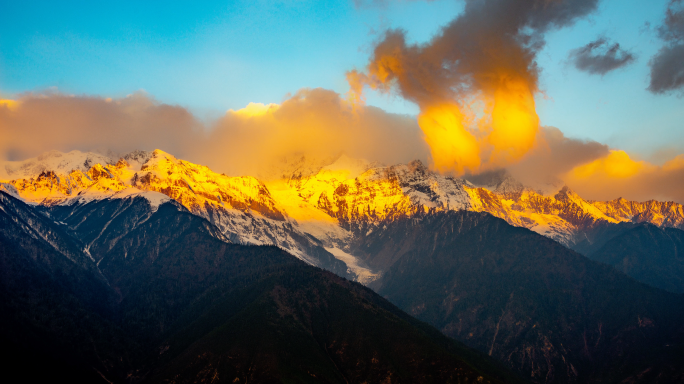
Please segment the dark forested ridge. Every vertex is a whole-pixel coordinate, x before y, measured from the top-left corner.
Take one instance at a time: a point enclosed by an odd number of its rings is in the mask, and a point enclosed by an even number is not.
[[[381,278],[371,284],[372,288],[410,314],[433,325],[446,334],[498,359],[534,382],[577,382],[681,382],[684,378],[684,343],[684,297],[652,288],[636,281],[609,266],[595,262],[527,229],[514,227],[488,214],[461,211],[443,213],[389,223],[384,231],[373,234],[357,243],[357,252],[363,252],[369,265],[386,270]]]
[[[522,382],[516,375],[535,383],[661,383],[684,382],[684,296],[650,287],[603,263],[595,262],[549,239],[484,213],[462,212],[433,213],[388,222],[366,236],[356,236],[353,252],[382,276],[368,288],[307,264],[275,247],[233,245],[214,225],[171,200],[154,208],[143,196],[98,200],[65,206],[32,207],[0,191],[0,342],[13,356],[2,363],[3,369],[40,381],[63,377],[85,382],[157,383],[208,382],[415,383]],[[586,249],[600,248],[606,263],[634,267],[624,272],[640,279],[634,271],[649,271],[676,280],[681,240],[678,233],[642,224],[596,227]]]
[[[278,248],[234,245],[224,241],[209,222],[191,214],[174,202],[163,204],[155,211],[140,197],[123,200],[131,210],[102,215],[102,226],[79,226],[75,223],[59,224],[35,213],[35,209],[0,191],[0,261],[2,268],[0,314],[2,346],[15,352],[12,359],[2,361],[3,372],[18,374],[29,380],[69,378],[73,382],[326,382],[330,383],[377,382],[431,383],[514,382],[520,381],[490,358],[442,335],[439,331],[411,317],[365,287],[299,261]]]
[[[640,223],[612,238],[596,251],[588,255],[590,258],[610,265],[639,281],[658,288],[677,293],[684,293],[684,231],[674,228],[663,228],[647,223]]]

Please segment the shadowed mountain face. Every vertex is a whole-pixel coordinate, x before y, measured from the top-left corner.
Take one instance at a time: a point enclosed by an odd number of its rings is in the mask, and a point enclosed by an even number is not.
[[[156,364],[159,368],[152,373],[152,382],[206,380],[216,377],[238,382],[274,382],[349,383],[366,382],[447,383],[487,381],[498,382],[482,372],[505,374],[497,369],[482,356],[445,337],[431,327],[408,316],[367,289],[331,274],[308,267],[293,266],[279,269],[265,278],[243,288],[217,295],[209,309],[202,311],[203,315],[163,342],[160,350],[168,349]]]
[[[613,238],[639,225],[638,223],[624,222],[616,224],[603,221],[598,221],[584,231],[579,241],[570,248],[575,251],[584,255],[587,256],[595,252],[602,247]]]
[[[0,191],[2,200],[0,242],[2,305],[1,317],[3,345],[20,350],[3,370],[24,373],[46,361],[47,367],[74,367],[51,372],[53,379],[62,375],[93,382],[99,379],[115,382],[309,382],[348,383],[361,381],[403,383],[484,382],[493,383],[518,381],[487,357],[443,336],[435,329],[408,316],[369,289],[306,264],[274,246],[239,246],[222,240],[216,227],[171,201],[155,207],[140,196],[113,202],[117,207],[136,206],[132,214],[118,214],[120,221],[106,219],[108,230],[88,231],[75,224],[57,224],[36,213],[35,209]],[[70,257],[60,251],[62,243],[49,236],[55,236],[72,245]],[[41,225],[14,224],[22,217],[32,218]],[[88,244],[92,260],[82,249]],[[34,235],[32,227],[41,228],[40,234]]]
[[[135,355],[135,345],[115,322],[108,320],[115,317],[114,293],[95,265],[81,249],[81,244],[68,236],[64,227],[49,220],[24,203],[0,191],[0,339],[7,358],[2,360],[2,371],[9,377],[23,378],[27,381],[50,381],[57,377],[69,377],[76,382],[96,382],[103,379],[99,374],[113,368],[118,375],[129,369],[130,355]],[[117,368],[110,366],[112,361],[117,361]]]
[[[111,251],[127,234],[148,222],[156,211],[156,206],[151,205],[150,200],[155,200],[149,194],[158,195],[153,192],[143,192],[142,194],[125,198],[116,198],[87,201],[77,200],[69,204],[46,206],[38,206],[37,209],[55,221],[65,224],[73,236],[81,241],[98,263],[104,255]],[[319,265],[343,277],[350,277],[347,272],[347,266],[319,245],[312,239],[303,234],[293,234],[287,236],[302,240],[302,249],[306,249],[309,255],[315,255]],[[210,235],[226,242],[235,237],[226,233],[211,223],[203,224]],[[164,205],[175,206],[174,211],[190,213],[185,207],[174,201],[170,201]],[[169,233],[167,237],[173,237],[173,233]]]
[[[589,382],[678,382],[684,379],[681,363],[684,337],[681,326],[684,315],[684,297],[644,286],[608,266],[591,261],[551,240],[523,228],[517,228],[487,214],[462,211],[431,215],[387,224],[385,230],[361,239],[357,247],[358,254],[364,253],[367,264],[385,271],[381,278],[370,284],[373,289],[410,314],[433,325],[446,334],[496,358],[534,382],[582,383]]]
[[[684,293],[684,231],[672,228],[662,228],[646,223],[642,223],[625,230],[611,239],[595,252],[588,255],[591,259],[605,263],[610,265],[639,281],[671,292]]]

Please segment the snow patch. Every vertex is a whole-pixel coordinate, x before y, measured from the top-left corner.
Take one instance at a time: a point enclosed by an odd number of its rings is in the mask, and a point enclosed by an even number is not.
[[[130,187],[114,193],[108,192],[103,192],[90,189],[82,191],[75,197],[70,199],[66,199],[59,205],[86,204],[95,201],[110,199],[124,199],[129,198],[142,197],[146,199],[152,208],[152,212],[156,211],[160,205],[171,200],[168,196],[158,192],[148,191],[143,191],[134,187]]]
[[[347,266],[349,270],[357,276],[357,281],[362,284],[366,285],[375,280],[379,277],[379,274],[373,272],[368,268],[360,265],[361,261],[354,256],[340,249],[336,248],[326,248],[325,249],[338,259],[344,262]]]
[[[0,190],[4,191],[9,194],[18,199],[23,200],[19,195],[18,191],[17,190],[13,185],[5,183],[0,183]]]
[[[40,156],[22,161],[8,161],[0,164],[0,168],[4,168],[9,178],[14,179],[25,179],[34,178],[46,171],[52,171],[58,174],[68,174],[73,170],[80,170],[85,173],[91,167],[96,164],[109,165],[117,163],[110,157],[104,155],[92,152],[83,152],[76,150],[64,153],[54,150],[41,154]]]

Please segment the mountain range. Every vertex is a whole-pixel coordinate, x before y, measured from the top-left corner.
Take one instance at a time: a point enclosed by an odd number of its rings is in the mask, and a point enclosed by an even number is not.
[[[636,202],[620,198],[610,201],[585,200],[564,185],[545,185],[546,193],[524,186],[502,171],[486,179],[479,178],[477,185],[465,179],[446,176],[430,171],[419,160],[403,165],[383,166],[342,156],[327,164],[303,159],[282,170],[280,178],[262,181],[250,176],[231,177],[213,172],[209,168],[182,160],[160,150],[150,152],[136,151],[117,158],[94,153],[51,151],[35,159],[5,164],[5,189],[28,202],[44,206],[66,205],[96,199],[113,198],[143,191],[155,191],[179,202],[193,213],[208,219],[235,243],[276,245],[308,263],[339,273],[346,268],[356,280],[370,281],[376,273],[365,268],[350,251],[356,238],[378,228],[380,222],[414,216],[420,213],[464,210],[489,213],[515,226],[527,228],[586,255],[591,254],[607,241],[619,223],[649,223],[662,228],[684,229],[684,207],[679,203],[658,201]]]
[[[290,162],[273,177],[262,180],[250,176],[230,177],[156,149],[116,156],[78,152],[49,152],[35,159],[5,163],[0,188],[3,228],[2,234],[5,342],[28,356],[43,356],[57,367],[69,366],[79,373],[115,381],[208,382],[217,377],[266,382],[278,379],[306,382],[454,382],[477,380],[517,382],[517,375],[534,383],[635,382],[682,382],[684,370],[678,365],[684,355],[684,286],[681,279],[684,208],[675,202],[613,200],[605,202],[585,200],[561,183],[531,189],[501,171],[487,177],[459,178],[434,173],[418,161],[387,167],[343,156],[324,162],[303,158]]]

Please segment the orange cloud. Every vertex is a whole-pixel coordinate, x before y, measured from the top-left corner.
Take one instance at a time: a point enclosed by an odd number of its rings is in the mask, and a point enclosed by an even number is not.
[[[319,159],[335,157],[345,153],[349,157],[389,163],[407,162],[416,158],[426,160],[427,148],[414,118],[408,116],[389,114],[377,108],[361,106],[352,109],[336,92],[320,89],[303,89],[277,107],[270,107],[265,114],[263,106],[256,108],[261,112],[256,114],[250,113],[229,112],[211,128],[210,137],[201,153],[196,154],[198,160],[217,168],[227,169],[230,174],[244,173],[266,177],[278,176],[267,173],[277,164],[304,156]]]
[[[239,109],[235,111],[231,109],[229,112],[238,116],[245,117],[245,118],[252,117],[263,116],[275,112],[279,107],[279,105],[271,103],[272,104],[267,104],[250,102],[246,107]]]
[[[464,11],[447,25],[430,41],[424,44],[407,44],[405,31],[389,29],[377,45],[364,71],[350,71],[347,76],[350,87],[350,100],[363,100],[363,85],[384,92],[396,91],[405,99],[416,103],[421,110],[419,123],[430,146],[432,166],[441,172],[480,172],[516,164],[535,148],[540,127],[533,96],[538,92],[538,68],[535,61],[546,31],[570,25],[594,11],[597,6],[598,0],[576,1],[548,1],[483,0],[465,2]],[[486,105],[484,112],[471,109],[474,100]],[[485,115],[476,122],[472,116]],[[445,113],[445,105],[449,105],[448,119]]]
[[[642,161],[633,160],[627,153],[621,150],[611,150],[608,155],[583,165],[574,168],[562,177],[569,186],[586,198],[598,200],[610,200],[620,197],[640,201],[653,199],[664,200],[673,200],[679,202],[684,202],[684,155],[680,155],[661,166]]]
[[[593,178],[622,179],[630,178],[645,171],[652,171],[654,167],[646,162],[632,160],[626,152],[621,150],[611,150],[608,155],[587,164],[581,165],[572,170],[568,176],[568,180],[584,180]]]
[[[36,156],[51,150],[70,151],[76,149],[83,151],[100,150],[122,153],[138,149],[148,150],[159,148],[184,159],[209,166],[216,171],[237,175],[265,175],[282,161],[293,161],[303,157],[320,159],[334,157],[344,153],[348,156],[386,163],[407,162],[416,158],[426,160],[427,148],[414,117],[390,114],[376,108],[360,106],[354,110],[336,93],[321,89],[304,89],[279,105],[252,103],[241,109],[228,111],[218,122],[202,123],[183,107],[163,104],[144,94],[135,94],[119,99],[92,97],[75,97],[58,94],[42,94],[26,95],[10,108],[0,106],[0,160],[20,160]]]
[[[18,107],[19,106],[19,102],[15,100],[7,99],[0,99],[0,108],[6,108],[12,111],[15,111]]]
[[[161,104],[144,94],[134,94],[124,98],[111,101],[97,97],[75,97],[59,94],[29,94],[20,99],[10,108],[0,108],[0,158],[11,159],[22,159],[36,156],[50,150],[70,151],[76,149],[82,150],[107,149],[117,152],[128,151],[141,148],[163,148],[173,153],[184,153],[185,142],[193,142],[195,137],[202,132],[202,127],[198,120],[188,111],[181,107]]]
[[[528,114],[518,115],[517,111],[532,108],[525,89],[513,84],[502,105],[494,106],[502,98],[490,100],[489,109],[501,108],[501,113],[513,127],[486,131],[474,130],[467,125],[474,118],[464,114],[461,105],[447,102],[426,107],[418,117],[390,114],[377,108],[360,105],[352,109],[337,93],[321,89],[303,89],[279,105],[254,103],[235,111],[229,111],[217,122],[203,123],[182,107],[161,104],[143,93],[117,99],[66,96],[58,94],[26,95],[8,107],[9,102],[0,107],[0,159],[22,160],[54,149],[67,152],[76,149],[84,151],[97,150],[122,153],[138,149],[161,148],[179,157],[231,175],[252,175],[266,178],[279,176],[278,164],[306,167],[341,155],[389,164],[405,163],[414,159],[426,160],[431,154],[430,148],[438,148],[443,157],[431,155],[438,170],[469,173],[473,170],[494,170],[504,165],[512,175],[527,184],[559,177],[586,198],[605,200],[621,196],[636,200],[658,199],[684,202],[684,155],[680,155],[660,166],[632,159],[625,151],[611,150],[599,143],[566,138],[557,128],[545,127],[536,130],[519,128],[536,126],[536,120]],[[526,132],[523,138],[515,136],[520,132]],[[500,140],[503,144],[493,145],[493,140]],[[515,163],[509,161],[523,154]]]
[[[478,170],[481,164],[480,145],[475,136],[463,126],[463,116],[458,106],[454,104],[442,104],[428,107],[422,110],[418,118],[418,123],[425,135],[425,140],[430,147],[433,167],[439,171],[444,173],[452,171],[462,174],[469,170]]]

